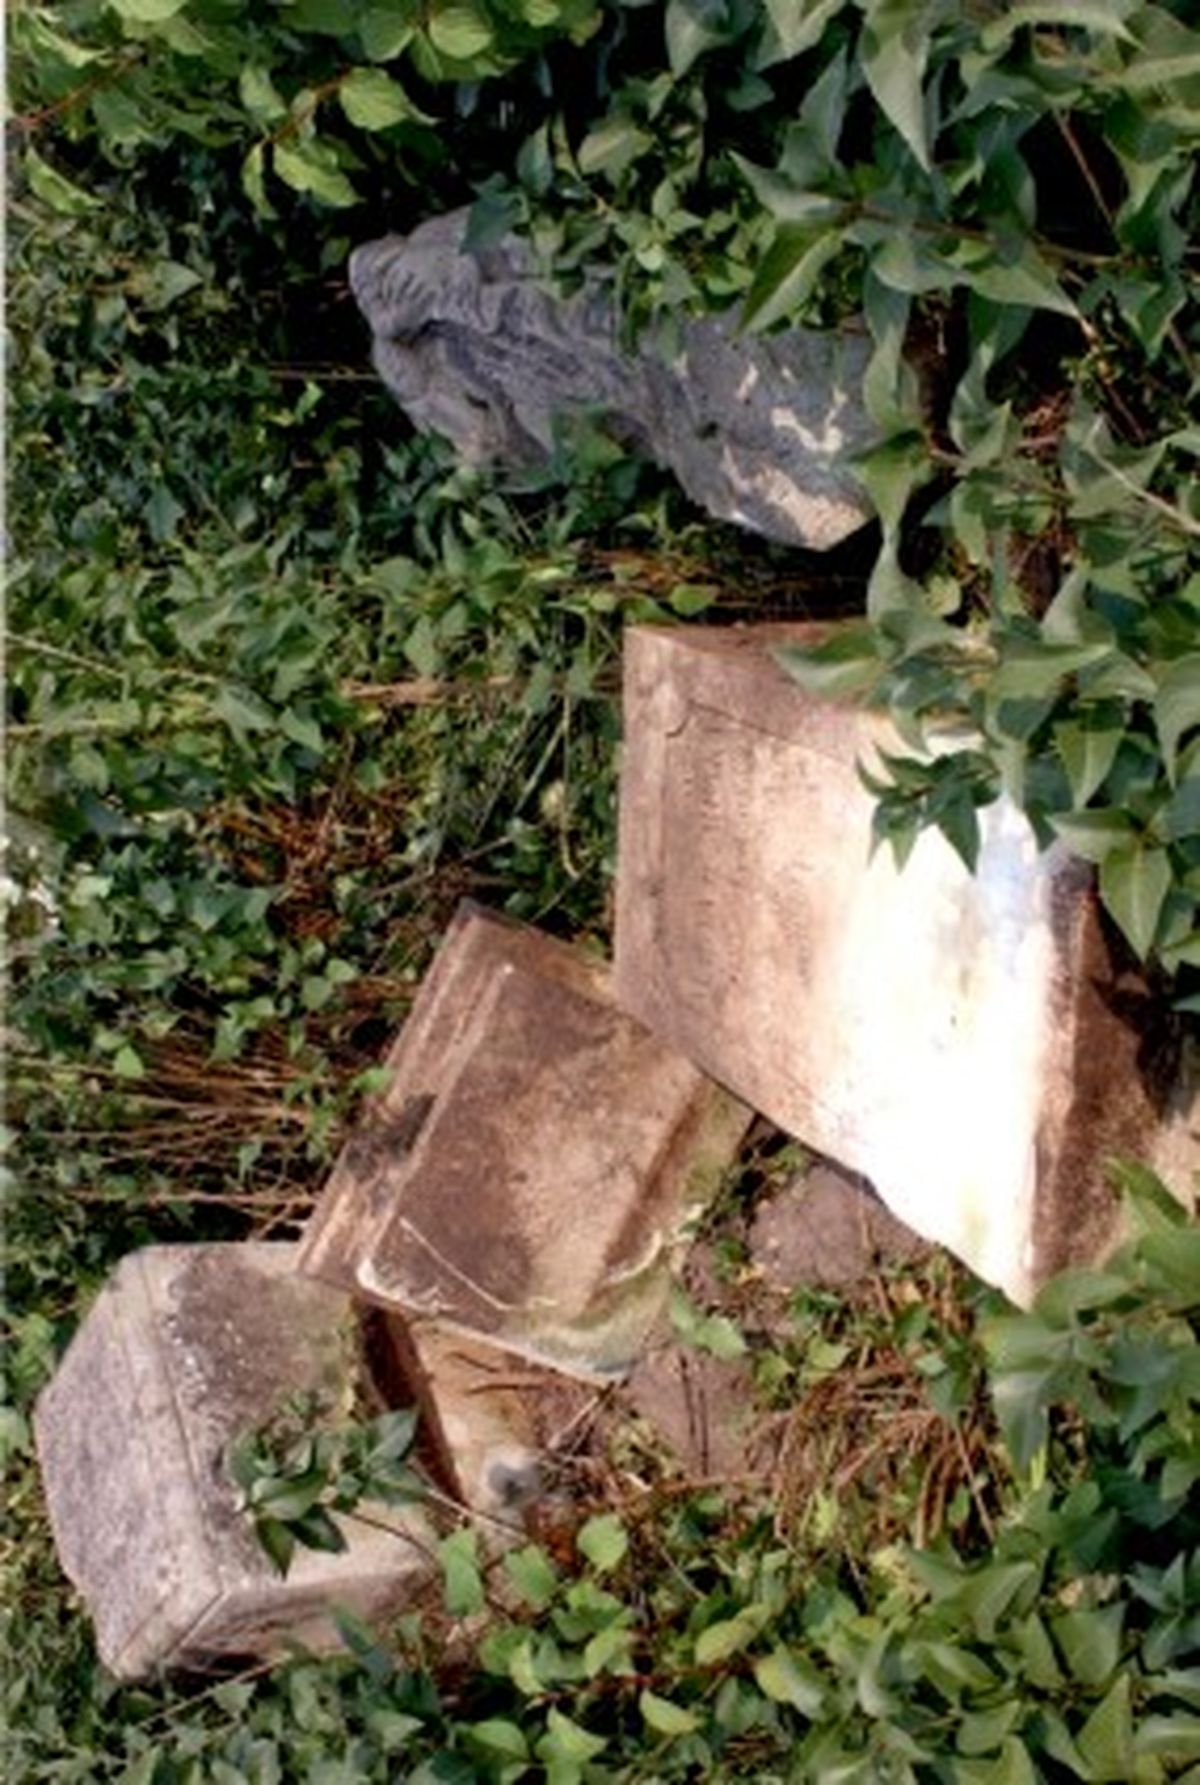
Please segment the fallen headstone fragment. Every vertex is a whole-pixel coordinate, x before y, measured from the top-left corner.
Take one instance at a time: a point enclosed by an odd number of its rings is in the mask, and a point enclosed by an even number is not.
[[[604,285],[593,277],[575,297],[562,298],[538,277],[528,246],[513,235],[479,250],[468,246],[468,210],[433,217],[406,236],[389,236],[356,249],[350,264],[351,288],[374,333],[374,363],[415,426],[447,435],[465,461],[529,465],[550,456],[558,418],[599,409],[619,438],[671,470],[689,496],[713,514],[786,543],[822,549],[838,544],[871,517],[870,504],[848,465],[873,432],[859,392],[871,349],[865,332],[837,334],[795,329],[768,337],[739,335],[734,317],[691,318],[679,325],[676,341],[645,333],[635,350],[621,347],[614,308]]]
[[[938,832],[923,833],[902,871],[885,848],[871,856],[872,803],[855,765],[906,748],[883,717],[807,694],[773,660],[772,647],[818,636],[796,627],[637,629],[627,634],[614,986],[623,1007],[788,1132],[868,1178],[894,1213],[920,1234],[943,1244],[1020,1303],[1061,1266],[1096,1258],[1115,1236],[1116,1210],[1104,1176],[1108,1156],[1127,1151],[1161,1165],[1184,1191],[1187,1160],[1200,1165],[1200,1135],[1194,1097],[1172,1124],[1162,1112],[1181,1091],[1169,1046],[1157,1052],[1156,1008],[1137,972],[1104,930],[1088,868],[1058,847],[1040,853],[1027,819],[1004,797],[979,812],[982,842],[974,876]]]
[[[750,1112],[614,1003],[605,964],[560,942],[467,905],[454,918],[387,1064],[389,1082],[344,1150],[301,1242],[300,1268],[408,1316],[425,1315],[535,1360],[587,1377],[608,1377],[631,1364],[666,1297],[670,1264],[687,1221],[711,1197],[749,1122]]]
[[[98,1296],[36,1407],[35,1433],[49,1513],[60,1561],[92,1613],[100,1657],[120,1679],[140,1678],[160,1668],[202,1668],[223,1656],[272,1658],[296,1644],[321,1650],[339,1643],[332,1608],[342,1605],[366,1619],[380,1619],[409,1606],[430,1576],[431,1535],[423,1512],[371,1506],[370,1525],[348,1516],[340,1521],[348,1547],[338,1554],[299,1549],[283,1579],[261,1550],[227,1468],[228,1447],[243,1432],[270,1419],[288,1395],[299,1392],[349,1399],[354,1369],[353,1319],[345,1297],[294,1273],[295,1247],[283,1243],[155,1245],[127,1255]]]

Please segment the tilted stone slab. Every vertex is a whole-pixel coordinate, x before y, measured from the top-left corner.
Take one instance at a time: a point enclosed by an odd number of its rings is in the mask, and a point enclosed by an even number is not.
[[[562,299],[539,278],[528,246],[514,236],[476,252],[466,247],[467,209],[433,218],[410,233],[364,244],[351,257],[350,276],[355,298],[373,330],[375,365],[415,426],[447,435],[465,461],[530,465],[550,455],[557,419],[599,409],[619,438],[672,471],[690,497],[713,514],[787,543],[825,550],[860,528],[873,511],[848,465],[873,435],[860,393],[870,349],[865,330],[841,335],[799,329],[768,336],[740,336],[733,316],[683,320],[673,341],[646,332],[634,351],[620,346],[615,314],[604,286],[593,277],[576,297]]]
[[[431,1316],[533,1359],[585,1376],[602,1376],[628,1368],[664,1300],[671,1257],[685,1222],[711,1196],[749,1121],[749,1111],[615,1005],[605,964],[534,931],[465,905],[454,918],[387,1064],[389,1083],[342,1154],[301,1242],[301,1268],[391,1308]]]
[[[162,1667],[202,1667],[221,1655],[271,1657],[296,1643],[318,1649],[338,1644],[330,1607],[340,1604],[371,1620],[407,1607],[429,1574],[430,1529],[420,1512],[371,1507],[371,1518],[395,1527],[390,1531],[346,1518],[347,1550],[336,1555],[298,1549],[286,1578],[279,1577],[257,1542],[226,1468],[227,1448],[240,1433],[267,1420],[295,1390],[348,1395],[353,1358],[352,1316],[345,1297],[294,1273],[294,1245],[249,1243],[149,1247],[127,1256],[102,1290],[38,1403],[34,1427],[49,1513],[61,1564],[90,1609],[101,1659],[120,1678],[135,1679]]]
[[[801,627],[718,628],[638,629],[626,634],[625,727],[616,909],[615,991],[628,1010],[785,1129],[868,1178],[897,1215],[918,1233],[944,1244],[1020,1302],[1060,1266],[1097,1256],[1114,1234],[1114,1204],[1104,1182],[1104,1160],[1116,1151],[1200,1165],[1195,1102],[1171,1130],[1164,1127],[1162,1103],[1175,1087],[1169,1057],[1154,1068],[1153,1006],[1137,973],[1109,949],[1087,868],[1058,848],[1040,854],[1026,819],[1004,798],[980,812],[983,842],[974,878],[938,833],[923,834],[902,872],[885,849],[870,857],[872,801],[857,778],[856,762],[905,747],[882,717],[806,695],[771,658],[772,645],[815,636]]]

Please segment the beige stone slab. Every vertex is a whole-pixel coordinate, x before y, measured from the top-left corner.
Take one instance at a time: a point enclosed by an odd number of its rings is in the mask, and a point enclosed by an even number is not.
[[[869,845],[873,803],[855,769],[879,747],[904,750],[884,718],[805,694],[773,661],[773,646],[814,634],[796,627],[636,629],[627,635],[615,970],[616,996],[658,1034],[788,1131],[867,1177],[903,1222],[953,1251],[1021,1302],[1057,1267],[1098,1254],[1113,1234],[1115,1215],[1102,1168],[1112,1152],[1161,1152],[1163,1106],[1175,1069],[1159,1049],[1152,1002],[1133,964],[1112,948],[1099,916],[1089,870],[1058,848],[1040,854],[1027,820],[1004,798],[980,812],[983,842],[974,878],[938,833],[921,836],[904,871]],[[1173,1129],[1177,1156],[1200,1164],[1194,1102]]]
[[[711,1196],[749,1121],[749,1112],[613,1002],[607,966],[534,931],[467,905],[454,920],[388,1063],[390,1081],[340,1158],[302,1243],[301,1268],[411,1315],[429,1315],[539,1361],[589,1377],[626,1369],[664,1301],[669,1260],[689,1216]]]
[[[38,1403],[34,1424],[46,1498],[60,1561],[90,1610],[102,1661],[120,1678],[139,1678],[161,1667],[197,1667],[224,1653],[268,1658],[295,1642],[319,1648],[337,1645],[330,1607],[339,1603],[370,1619],[394,1613],[409,1602],[428,1576],[429,1526],[419,1512],[371,1511],[394,1525],[396,1534],[348,1519],[343,1525],[349,1548],[337,1555],[301,1550],[283,1579],[261,1552],[224,1463],[229,1445],[241,1432],[268,1419],[288,1394],[301,1390],[348,1394],[353,1360],[353,1321],[345,1297],[294,1274],[295,1247],[273,1243],[149,1247],[128,1256],[105,1285]]]

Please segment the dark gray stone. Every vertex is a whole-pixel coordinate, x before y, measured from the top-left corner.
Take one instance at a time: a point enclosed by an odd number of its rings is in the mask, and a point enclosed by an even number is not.
[[[689,496],[713,514],[785,543],[825,550],[869,520],[871,509],[847,462],[872,436],[859,391],[869,351],[866,335],[794,330],[771,336],[739,336],[730,317],[686,320],[673,348],[663,335],[644,336],[636,352],[622,350],[606,288],[594,279],[574,298],[558,298],[538,276],[529,248],[512,236],[478,253],[465,249],[466,209],[431,219],[406,236],[389,236],[356,249],[350,264],[351,288],[374,333],[374,363],[415,426],[447,435],[467,462],[535,463],[550,453],[556,419],[590,409],[603,411],[616,435],[673,471]]]

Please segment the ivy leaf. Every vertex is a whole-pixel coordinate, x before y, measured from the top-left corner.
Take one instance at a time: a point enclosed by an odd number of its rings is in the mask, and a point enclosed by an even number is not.
[[[159,23],[172,18],[183,9],[187,0],[108,0],[110,7],[121,17],[137,23]]]
[[[622,1561],[628,1551],[628,1536],[622,1523],[615,1515],[603,1514],[589,1519],[581,1528],[576,1537],[577,1547],[599,1574],[609,1572]]]
[[[668,0],[664,22],[665,39],[672,73],[677,80],[688,72],[700,55],[725,41],[728,29],[728,18],[725,0]]]
[[[1110,1678],[1118,1665],[1124,1621],[1125,1607],[1119,1604],[1064,1612],[1052,1621],[1052,1632],[1071,1676],[1085,1687],[1099,1688]]]
[[[1174,781],[1179,747],[1185,733],[1200,724],[1200,652],[1194,652],[1175,660],[1160,674],[1154,704],[1155,721],[1168,774]]]
[[[1118,723],[1095,724],[1084,720],[1063,721],[1054,727],[1055,746],[1065,768],[1074,804],[1079,808],[1085,807],[1104,782],[1124,736],[1124,727]]]
[[[1136,834],[1132,819],[1126,812],[1113,808],[1101,808],[1093,810],[1051,815],[1050,823],[1069,848],[1076,854],[1093,863],[1103,863],[1111,854],[1129,849]]]
[[[559,1586],[558,1575],[544,1551],[538,1545],[530,1545],[520,1550],[508,1553],[504,1559],[505,1570],[516,1589],[525,1600],[536,1609],[544,1608],[553,1598]]]
[[[536,1751],[539,1759],[550,1761],[565,1761],[579,1766],[584,1765],[601,1753],[606,1745],[605,1739],[589,1732],[552,1706],[547,1712],[547,1734],[538,1742]]]
[[[1089,1769],[1088,1776],[1092,1781],[1111,1781],[1118,1785],[1134,1777],[1134,1755],[1131,1701],[1131,1681],[1128,1672],[1121,1672],[1104,1698],[1092,1713],[1076,1738],[1078,1749]]]
[[[799,55],[819,41],[828,23],[842,8],[844,0],[765,0],[766,10],[775,42],[764,46],[764,52],[757,60],[757,66],[766,67],[779,60],[789,60]]]
[[[438,1546],[443,1572],[444,1601],[446,1610],[453,1618],[471,1616],[483,1609],[485,1600],[482,1575],[478,1563],[478,1539],[474,1529],[466,1528],[451,1534]]]
[[[1101,863],[1099,881],[1102,899],[1137,954],[1144,959],[1152,947],[1163,907],[1169,893],[1173,877],[1168,851],[1163,847],[1137,843],[1133,847],[1114,850],[1106,855]]]
[[[642,1691],[639,1697],[639,1708],[648,1727],[656,1733],[670,1738],[693,1733],[698,1727],[698,1720],[693,1713],[654,1693],[647,1688]]]
[[[766,1696],[776,1702],[789,1704],[803,1716],[814,1719],[820,1716],[826,1699],[825,1684],[818,1672],[808,1663],[794,1656],[781,1646],[777,1646],[770,1654],[755,1661],[753,1670],[756,1683]]]
[[[652,138],[629,117],[618,115],[607,119],[588,133],[580,145],[577,158],[580,171],[586,176],[601,174],[614,181],[652,146]]]
[[[501,1762],[522,1763],[529,1761],[529,1748],[524,1734],[518,1725],[505,1719],[493,1718],[465,1726],[466,1734],[473,1746],[483,1750],[486,1755],[493,1756]]]
[[[49,209],[62,216],[82,216],[100,208],[101,201],[67,179],[31,148],[26,151],[24,159],[24,171],[31,190]]]

